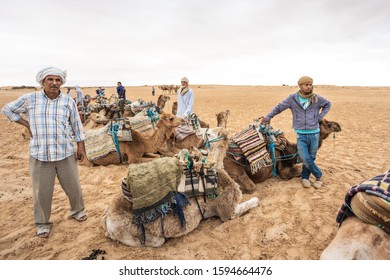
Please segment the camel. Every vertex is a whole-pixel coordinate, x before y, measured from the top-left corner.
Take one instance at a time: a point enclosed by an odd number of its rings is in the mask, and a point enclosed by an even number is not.
[[[334,238],[325,250],[320,254],[320,260],[390,260],[390,237],[386,232],[374,225],[368,224],[364,222],[355,216],[350,216],[343,221]]]
[[[245,160],[240,160],[238,163],[231,154],[226,154],[223,164],[225,169],[228,173],[241,187],[243,192],[253,192],[256,188],[256,184],[263,182],[267,179],[272,177],[273,166],[261,168],[257,173],[252,174],[248,165],[247,167]],[[180,149],[191,149],[192,147],[201,148],[205,143],[202,137],[195,134],[186,137],[182,142],[175,142],[172,136],[167,142],[167,149],[171,151],[174,155]],[[283,179],[291,179],[300,175],[300,171],[297,165],[297,156],[281,161],[277,161],[276,167],[279,177]],[[341,131],[340,125],[336,122],[328,121],[324,119],[320,123],[320,138],[319,147],[321,147],[324,140],[332,133]],[[298,154],[296,144],[290,142],[284,137],[285,144],[285,148],[283,151],[275,150],[275,156],[278,157]]]
[[[105,125],[109,122],[109,118],[106,117],[104,113],[98,113],[92,112],[89,117],[84,123],[83,125],[84,129],[88,130],[89,129],[93,129]]]
[[[162,90],[164,96],[166,91],[167,92],[170,94],[171,94],[172,88],[172,86],[170,85],[162,85],[158,87],[161,91]]]
[[[157,102],[157,106],[161,112],[162,109],[163,110],[166,104],[170,99],[170,97],[165,95],[160,95],[158,98]],[[175,113],[174,115],[176,115]]]
[[[379,174],[352,187],[348,190],[343,203],[338,213],[336,220],[339,225],[339,227],[334,238],[322,253],[320,259],[327,260],[344,259],[353,260],[357,259],[362,260],[390,260],[390,195],[389,190],[390,176],[390,169],[386,173]]]
[[[257,197],[253,197],[245,202],[241,202],[242,198],[242,193],[237,183],[228,175],[224,169],[217,169],[218,179],[218,194],[217,198],[204,200],[199,198],[197,203],[194,198],[190,198],[190,204],[186,206],[183,211],[186,222],[182,227],[176,216],[170,211],[163,219],[158,219],[152,222],[145,224],[145,246],[156,247],[160,247],[165,243],[167,239],[180,237],[189,233],[197,228],[202,220],[211,217],[217,216],[224,222],[238,217],[259,205],[259,201]],[[118,241],[128,246],[135,247],[142,246],[140,239],[140,232],[137,226],[133,222],[132,203],[125,198],[121,191],[115,196],[103,215],[103,226],[106,236],[115,241]],[[223,148],[218,150],[222,155],[226,153],[227,144]],[[163,223],[164,232],[162,234],[162,221]]]
[[[156,129],[150,137],[147,137],[131,129],[132,137],[132,141],[120,141],[119,146],[123,162],[132,163],[143,162],[152,160],[160,155],[155,154],[162,145],[163,147],[171,134],[173,129],[183,123],[183,120],[169,113],[161,115],[160,119],[156,124]],[[112,152],[105,156],[96,160],[90,161],[86,159],[80,164],[90,166],[96,165],[100,165],[121,164],[120,159],[117,152]],[[144,158],[145,154],[151,156],[151,158]]]
[[[227,154],[224,161],[225,168],[229,175],[241,186],[243,191],[252,192],[257,188],[255,184],[260,183],[273,176],[273,166],[264,167],[254,174],[252,174],[250,168],[246,164],[244,160],[236,161],[231,155]],[[297,161],[297,156],[286,160],[278,161],[276,165],[277,172],[280,178],[288,180],[300,175],[300,171],[296,165]],[[327,138],[331,133],[341,131],[340,125],[336,122],[328,121],[324,119],[320,123],[320,133],[319,148],[322,146],[323,140]],[[287,139],[283,138],[286,142],[284,151],[275,150],[275,157],[294,155],[297,155],[297,147],[295,143],[290,143]]]
[[[216,113],[217,121],[217,127],[222,127],[226,128],[227,127],[227,123],[228,117],[230,114],[230,110],[227,109],[227,110],[220,112],[217,115]]]

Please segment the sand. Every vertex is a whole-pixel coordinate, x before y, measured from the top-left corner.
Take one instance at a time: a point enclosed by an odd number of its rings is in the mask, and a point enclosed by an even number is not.
[[[79,165],[80,175],[88,219],[82,223],[68,219],[69,204],[66,195],[56,181],[52,207],[52,230],[48,239],[37,238],[33,218],[31,181],[28,168],[28,142],[21,137],[22,126],[9,122],[4,115],[0,115],[0,213],[1,217],[0,238],[0,260],[79,260],[90,255],[94,248],[107,251],[103,258],[113,260],[254,260],[316,260],[338,231],[335,219],[348,188],[361,181],[390,169],[390,125],[388,111],[390,100],[390,87],[341,87],[321,85],[314,88],[316,92],[331,101],[333,105],[326,118],[339,123],[343,131],[328,138],[319,151],[317,161],[324,174],[325,186],[321,189],[303,189],[298,178],[286,181],[274,177],[258,185],[255,193],[242,196],[246,200],[256,195],[260,200],[260,205],[243,216],[223,223],[217,217],[204,220],[196,230],[183,237],[169,240],[161,248],[132,248],[106,238],[101,224],[103,212],[114,194],[120,191],[120,181],[126,173],[127,166],[88,167]],[[267,114],[276,104],[296,90],[296,86],[233,86],[191,85],[196,94],[195,111],[201,119],[216,127],[216,113],[227,109],[231,111],[227,126],[236,133],[251,123],[254,118]],[[288,139],[295,142],[295,134],[291,127],[291,111],[286,111],[272,119],[271,126],[284,132]],[[127,87],[127,95],[130,100],[141,98],[146,101],[156,101],[161,91],[156,87],[156,97],[151,95],[151,86]],[[15,90],[2,88],[0,92],[0,107],[31,90]],[[171,101],[167,104],[169,110],[178,96],[171,94]],[[116,88],[106,88],[106,95],[114,94]],[[94,88],[84,88],[84,93],[94,94]]]

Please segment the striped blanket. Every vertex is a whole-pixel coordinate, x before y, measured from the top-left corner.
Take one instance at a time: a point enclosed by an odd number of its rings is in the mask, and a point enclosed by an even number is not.
[[[84,131],[85,137],[85,142],[86,154],[87,158],[91,161],[96,160],[103,157],[112,152],[116,152],[117,150],[113,141],[112,136],[107,133],[110,127],[110,123],[105,126],[101,128]]]
[[[257,131],[253,126],[251,126],[234,135],[231,139],[241,150],[244,155],[248,161],[251,169],[251,173],[254,174],[258,171],[263,167],[272,164],[272,161],[266,148],[266,143],[264,139],[262,134]]]
[[[376,216],[382,216],[382,221],[381,226],[386,232],[390,232],[390,169],[389,171],[362,182],[352,187],[347,193],[345,197],[344,202],[341,207],[336,218],[337,223],[341,224],[346,217],[353,215],[355,215],[363,220],[368,220],[358,216],[362,214],[367,218],[372,213],[363,213],[364,211],[375,212]],[[358,209],[354,210],[354,205],[363,205],[365,209]],[[373,202],[380,200],[380,202],[373,206]],[[355,198],[359,199],[354,202]],[[359,195],[364,193],[364,196]],[[369,219],[373,221],[373,218]],[[386,226],[386,228],[382,227]]]

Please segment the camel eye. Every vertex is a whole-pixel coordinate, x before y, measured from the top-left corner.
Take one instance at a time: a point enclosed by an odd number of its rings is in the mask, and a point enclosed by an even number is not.
[[[170,117],[169,120],[172,121],[174,120],[174,117]]]

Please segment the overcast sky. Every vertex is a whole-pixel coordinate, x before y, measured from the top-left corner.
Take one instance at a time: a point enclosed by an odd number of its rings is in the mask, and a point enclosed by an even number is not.
[[[179,84],[181,76],[187,76],[191,84],[294,85],[301,75],[313,76],[315,84],[390,86],[390,1],[384,0],[223,0],[155,0],[109,0],[68,0],[64,1],[34,0],[0,0],[0,86],[13,85],[36,85],[35,75],[43,67],[52,65],[68,71],[68,85],[93,86],[115,86],[118,80],[125,85]]]

